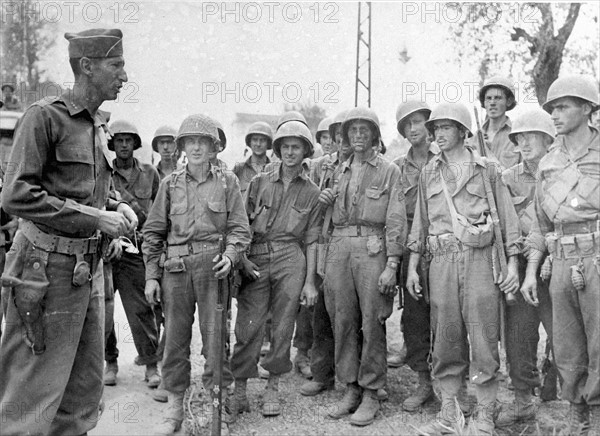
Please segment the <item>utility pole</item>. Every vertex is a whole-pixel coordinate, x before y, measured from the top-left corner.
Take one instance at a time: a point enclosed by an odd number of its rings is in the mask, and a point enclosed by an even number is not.
[[[355,106],[358,106],[359,96],[359,87],[362,95],[366,92],[367,107],[371,107],[371,2],[358,2],[358,9],[357,44],[356,67],[355,94]]]

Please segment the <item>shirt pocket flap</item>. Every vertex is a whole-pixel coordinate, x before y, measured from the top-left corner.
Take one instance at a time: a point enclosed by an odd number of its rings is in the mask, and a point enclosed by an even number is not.
[[[142,184],[141,186],[136,186],[134,190],[134,194],[136,198],[141,199],[150,199],[151,197],[151,186],[150,186],[146,184]]]
[[[91,165],[94,164],[94,158],[91,150],[87,150],[82,146],[72,144],[74,145],[62,145],[56,148],[55,152],[57,161],[62,162],[89,164]]]
[[[385,192],[385,190],[383,190],[372,188],[368,188],[365,192],[366,197],[372,199],[379,199]]]
[[[431,185],[427,186],[427,197],[428,199],[442,192],[442,187],[440,183],[436,183]]]
[[[212,212],[219,213],[225,213],[226,211],[226,206],[224,202],[220,201],[208,201],[208,207]]]
[[[485,198],[486,196],[485,188],[482,184],[475,181],[470,181],[472,182],[468,182],[466,186],[466,190],[471,194],[477,196],[481,198]]]
[[[513,196],[512,199],[513,205],[517,206],[520,205],[525,205],[526,201],[527,201],[528,197],[524,196]]]

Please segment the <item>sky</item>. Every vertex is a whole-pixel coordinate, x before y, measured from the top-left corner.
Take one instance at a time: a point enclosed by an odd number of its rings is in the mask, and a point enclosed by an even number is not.
[[[136,124],[144,141],[150,142],[155,129],[166,123],[178,128],[184,118],[192,113],[205,113],[221,121],[227,133],[237,112],[281,114],[285,104],[308,100],[323,107],[329,116],[354,106],[354,92],[358,4],[354,2],[278,2],[252,3],[142,1],[120,2],[98,1],[40,2],[40,19],[56,22],[56,44],[48,53],[43,64],[48,79],[63,85],[73,81],[67,57],[67,42],[63,36],[64,32],[75,32],[94,27],[118,27],[124,32],[124,56],[129,80],[116,102],[106,102],[102,108],[112,113],[112,120],[127,119]],[[404,97],[423,97],[432,105],[449,98],[473,105],[479,80],[472,71],[461,71],[447,36],[448,24],[458,16],[443,3],[405,2],[372,2],[372,108],[379,114],[384,140],[390,142],[396,135],[395,109]],[[222,155],[226,161],[235,161],[243,155],[243,138],[228,138],[228,148]],[[571,37],[575,40],[588,32],[599,32],[598,23],[579,25]],[[411,59],[406,63],[400,62],[398,53],[405,49]],[[366,98],[360,97],[358,105],[366,105]],[[461,14],[470,13],[467,5]]]

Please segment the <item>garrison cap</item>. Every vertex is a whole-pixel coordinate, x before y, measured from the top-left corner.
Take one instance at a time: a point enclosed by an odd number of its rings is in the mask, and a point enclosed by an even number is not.
[[[65,33],[64,37],[69,41],[69,47],[68,49],[70,58],[79,58],[83,57],[96,58],[101,58],[114,57],[123,55],[123,50],[122,41],[123,35],[120,29],[90,29],[77,33]]]

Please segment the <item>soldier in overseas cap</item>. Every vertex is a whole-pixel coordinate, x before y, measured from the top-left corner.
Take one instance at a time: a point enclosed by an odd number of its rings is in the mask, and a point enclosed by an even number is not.
[[[377,391],[384,388],[386,381],[386,351],[385,320],[391,315],[394,296],[396,292],[396,274],[406,235],[406,215],[404,197],[398,167],[382,157],[377,151],[381,136],[378,117],[371,109],[358,107],[350,110],[342,124],[343,142],[348,143],[355,153],[342,164],[338,185],[325,189],[321,195],[322,200],[333,207],[331,220],[334,226],[328,248],[325,266],[325,300],[331,321],[335,329],[335,357],[337,378],[347,387],[343,397],[328,414],[333,419],[339,419],[353,412],[350,423],[362,427],[372,423],[380,408]]]
[[[421,256],[427,253],[433,256],[428,276],[431,308],[431,326],[434,338],[432,374],[439,384],[442,397],[442,408],[435,421],[420,429],[424,434],[443,434],[461,416],[454,403],[471,356],[470,379],[475,384],[478,406],[474,434],[492,436],[494,427],[493,421],[498,383],[496,378],[500,365],[498,342],[500,338],[500,293],[495,284],[499,283],[501,291],[513,293],[518,290],[517,261],[519,232],[518,219],[507,190],[495,166],[464,145],[467,137],[471,135],[471,119],[468,109],[462,104],[441,103],[434,108],[426,125],[441,150],[440,154],[432,158],[420,173],[414,218],[407,246],[410,251],[406,288],[414,299],[423,298],[417,266]],[[494,254],[493,250],[506,250],[509,265],[495,277],[491,259],[501,258],[503,253]],[[501,233],[505,245],[493,244],[493,238]]]
[[[507,405],[503,403],[495,422],[497,427],[505,427],[520,421],[535,419],[536,407],[531,394],[533,389],[540,386],[540,379],[537,367],[537,351],[539,339],[539,325],[541,320],[551,342],[552,334],[552,310],[547,280],[541,278],[538,270],[537,279],[538,291],[536,300],[524,299],[520,293],[516,293],[516,304],[506,306],[506,324],[507,328],[506,349],[509,373],[514,389],[514,402]],[[509,191],[518,216],[523,240],[530,232],[535,213],[534,206],[535,187],[539,176],[538,171],[540,161],[554,140],[555,129],[549,114],[539,108],[524,113],[515,119],[512,131],[509,136],[522,156],[522,162],[504,171],[502,177]],[[524,254],[519,254],[519,273],[520,281],[524,280],[527,260]],[[556,389],[556,375],[553,382]]]
[[[211,157],[219,148],[220,143],[217,125],[212,119],[204,115],[191,115],[183,121],[176,139],[178,147],[185,151],[188,161],[185,169],[174,172],[162,181],[143,230],[143,252],[146,265],[146,298],[151,305],[162,301],[165,320],[165,346],[162,370],[163,386],[168,392],[169,407],[162,425],[155,429],[157,434],[171,434],[180,428],[184,418],[183,399],[186,389],[190,386],[191,368],[189,357],[194,317],[197,306],[203,345],[202,353],[206,360],[202,380],[206,391],[210,392],[214,386],[214,343],[212,339],[216,316],[218,280],[226,277],[234,264],[250,242],[250,231],[237,179],[234,174],[210,163]],[[233,378],[224,354],[223,388],[232,383]],[[228,415],[222,417],[223,430],[227,430]],[[220,251],[220,239],[226,244],[224,252]],[[162,258],[166,243],[166,259],[162,262]]]
[[[96,426],[102,392],[104,301],[102,265],[99,231],[109,239],[131,234],[139,224],[136,214],[127,204],[109,199],[113,160],[108,151],[107,125],[109,114],[98,109],[105,100],[115,100],[127,76],[124,67],[122,33],[117,29],[92,29],[77,33],[68,33],[70,63],[75,76],[74,88],[59,96],[38,101],[29,107],[17,125],[10,161],[21,164],[7,178],[2,194],[2,208],[23,219],[7,258],[2,283],[10,291],[6,317],[6,326],[0,346],[0,366],[9,377],[0,377],[0,402],[11,407],[2,411],[2,434],[84,434]]]
[[[535,193],[535,213],[528,241],[528,263],[526,277],[521,289],[525,300],[533,302],[540,300],[536,276],[541,259],[546,250],[552,259],[551,277],[549,286],[552,303],[552,325],[554,349],[557,367],[563,379],[562,398],[570,403],[567,427],[563,434],[585,435],[590,430],[600,428],[600,295],[600,181],[600,136],[598,131],[590,125],[591,115],[600,108],[598,80],[589,76],[577,75],[558,78],[550,87],[543,108],[550,114],[558,135],[548,153],[540,160],[538,180]]]

